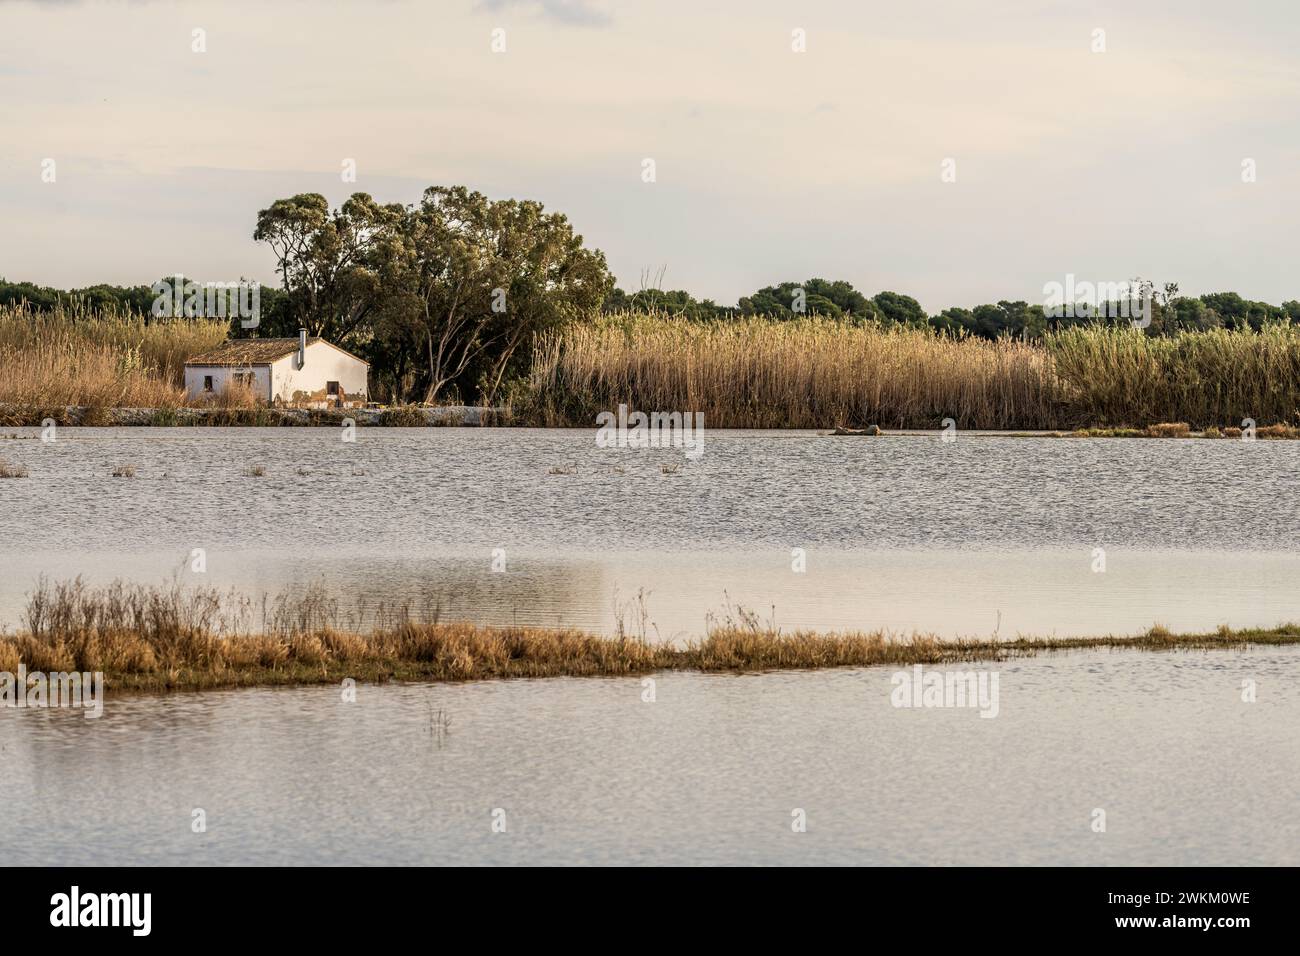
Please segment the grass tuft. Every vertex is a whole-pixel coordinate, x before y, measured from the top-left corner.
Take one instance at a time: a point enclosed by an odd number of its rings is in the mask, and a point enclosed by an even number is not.
[[[10,464],[3,459],[0,459],[0,478],[27,478],[29,475],[28,469],[24,466],[20,464]]]

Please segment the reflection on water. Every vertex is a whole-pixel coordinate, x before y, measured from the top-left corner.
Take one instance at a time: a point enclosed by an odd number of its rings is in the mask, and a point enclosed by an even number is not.
[[[79,713],[0,710],[0,836],[9,864],[176,863],[417,863],[1266,864],[1300,864],[1300,824],[1292,806],[1300,783],[1300,698],[1291,690],[1300,648],[1241,653],[1052,655],[1000,664],[1000,710],[996,719],[981,719],[975,710],[894,709],[889,668],[755,676],[658,675],[654,703],[643,702],[640,679],[566,679],[450,685],[361,686],[355,704],[342,703],[338,687],[262,690],[111,700],[101,720],[85,721]],[[195,807],[206,811],[207,833],[190,832]],[[1242,680],[1256,681],[1258,702],[1241,702]],[[806,811],[807,833],[790,830],[795,808]],[[495,808],[505,810],[506,833],[490,830]],[[1098,808],[1106,810],[1106,833],[1090,829]]]
[[[784,629],[885,629],[895,633],[932,632],[947,636],[1083,636],[1136,633],[1157,623],[1179,632],[1212,630],[1219,625],[1268,626],[1300,619],[1300,554],[1125,551],[1108,550],[1106,573],[1093,573],[1090,551],[809,552],[806,573],[792,573],[788,554],[775,550],[720,554],[607,552],[587,558],[511,550],[505,574],[490,572],[490,554],[405,556],[357,551],[343,560],[327,554],[307,560],[285,552],[241,552],[233,563],[211,556],[204,576],[181,572],[177,555],[45,554],[0,557],[0,621],[18,623],[24,596],[42,573],[55,580],[83,575],[90,583],[106,583],[119,575],[153,583],[176,579],[251,594],[258,618],[277,596],[322,586],[336,604],[342,626],[369,626],[404,606],[423,618],[464,619],[487,624],[560,625],[612,633],[619,627],[657,641],[702,635],[709,623],[743,608]]]
[[[709,432],[703,457],[689,462],[678,449],[599,449],[585,430],[361,429],[350,445],[331,429],[62,429],[58,441],[6,440],[5,456],[28,467],[30,479],[0,482],[0,625],[17,625],[23,598],[40,574],[105,581],[120,575],[154,583],[172,575],[258,596],[323,582],[347,615],[373,614],[380,605],[402,606],[489,623],[567,624],[610,631],[619,619],[665,638],[702,632],[708,615],[739,604],[784,627],[866,628],[978,635],[1128,633],[1159,623],[1178,630],[1273,624],[1300,617],[1299,508],[1281,507],[1300,491],[1300,445],[1294,442],[1065,440],[962,436],[954,445],[925,437],[855,440],[798,432]],[[205,576],[189,573],[189,556],[198,547],[207,555]],[[109,472],[123,462],[137,465],[138,479],[114,479]],[[793,548],[807,550],[807,573],[791,571]],[[492,551],[504,548],[507,573],[491,573]],[[1093,574],[1093,549],[1106,550],[1107,571]],[[267,468],[262,479],[243,475],[250,463]],[[672,460],[682,468],[667,476],[659,465]]]

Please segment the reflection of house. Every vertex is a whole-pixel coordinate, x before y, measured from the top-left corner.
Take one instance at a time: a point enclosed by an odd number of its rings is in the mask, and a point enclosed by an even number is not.
[[[310,338],[303,329],[298,338],[263,338],[230,340],[213,350],[191,358],[185,364],[185,386],[190,399],[214,396],[230,384],[250,386],[258,400],[268,403],[317,408],[337,407],[342,408],[364,404],[367,399],[368,363],[320,338]]]

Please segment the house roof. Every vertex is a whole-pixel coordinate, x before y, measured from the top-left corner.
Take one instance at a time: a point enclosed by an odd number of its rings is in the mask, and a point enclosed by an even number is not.
[[[189,358],[184,365],[238,366],[255,365],[268,365],[297,351],[299,347],[299,338],[254,338],[229,340],[216,348]],[[308,337],[307,344],[323,343],[365,364],[363,360],[319,337]]]

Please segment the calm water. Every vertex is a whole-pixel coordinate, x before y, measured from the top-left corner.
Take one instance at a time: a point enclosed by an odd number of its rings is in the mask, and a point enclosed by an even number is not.
[[[653,703],[643,702],[639,679],[360,687],[356,703],[344,703],[337,688],[241,691],[110,702],[98,722],[68,712],[0,711],[0,836],[8,863],[432,863],[1299,864],[1300,704],[1293,686],[1300,650],[1279,651],[1177,655],[1095,654],[1043,657],[999,665],[999,716],[983,720],[975,710],[895,709],[888,669],[746,676],[661,675]],[[1258,702],[1240,702],[1245,679],[1257,681]],[[190,831],[195,808],[206,811],[207,833]],[[807,832],[791,832],[794,809],[806,813]],[[492,812],[504,810],[505,833],[492,833]],[[1106,832],[1090,829],[1097,808],[1106,811]],[[451,721],[440,734],[439,710]]]
[[[598,449],[587,430],[360,429],[350,445],[331,429],[234,429],[64,429],[55,442],[0,440],[0,455],[29,467],[30,479],[0,482],[0,624],[17,625],[24,595],[39,576],[159,581],[170,575],[258,595],[323,582],[347,612],[406,602],[489,623],[564,623],[609,630],[619,618],[665,636],[700,633],[708,616],[739,604],[784,627],[852,627],[962,634],[1085,634],[1143,629],[1157,622],[1176,629],[1272,624],[1299,617],[1300,445],[1294,442],[1069,440],[968,437],[948,445],[933,437],[858,440],[798,432],[709,432],[703,457],[688,462],[679,450]],[[189,556],[196,547],[206,552],[207,574],[189,572]],[[491,574],[493,549],[504,549],[506,574]],[[793,548],[806,551],[806,574],[791,571]],[[122,463],[137,466],[135,480],[109,476]],[[1106,573],[1093,573],[1095,548],[1105,549]],[[250,466],[265,467],[265,477],[247,477]]]
[[[639,679],[361,687],[357,703],[344,703],[335,687],[110,700],[99,721],[72,712],[0,711],[0,836],[12,862],[503,863],[513,862],[1174,863],[1300,863],[1294,794],[1300,790],[1300,701],[1293,687],[1300,649],[1170,655],[1076,653],[1001,664],[998,718],[967,709],[903,709],[890,706],[891,669],[749,676],[659,675],[651,704]],[[1299,443],[1219,442],[917,437],[871,440],[798,433],[708,432],[703,458],[688,462],[679,450],[598,450],[589,431],[360,429],[351,445],[330,429],[63,429],[55,442],[0,439],[0,457],[26,465],[32,477],[0,482],[0,627],[19,625],[23,596],[40,577],[200,582],[256,596],[323,584],[348,616],[372,615],[379,602],[487,622],[567,623],[609,630],[618,622],[660,638],[700,634],[709,619],[741,605],[784,627],[848,627],[979,635],[1131,633],[1158,622],[1179,630],[1300,620]],[[191,833],[193,809],[207,812],[208,832]],[[194,548],[206,552],[207,572],[188,570]],[[791,832],[793,809],[807,813],[807,833]],[[805,549],[806,573],[791,571],[793,548]],[[1108,814],[1105,834],[1090,829],[1096,808]],[[134,480],[109,477],[123,463],[137,466]],[[493,809],[505,812],[506,833],[491,832]],[[504,549],[506,573],[492,572],[493,549]],[[1242,702],[1242,681],[1253,681],[1258,700]]]

